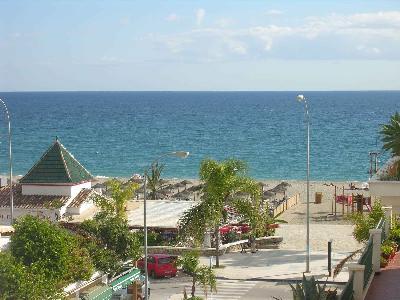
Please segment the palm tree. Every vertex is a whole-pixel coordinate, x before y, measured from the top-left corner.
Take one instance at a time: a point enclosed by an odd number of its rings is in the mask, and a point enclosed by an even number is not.
[[[204,238],[204,233],[210,229],[214,231],[216,250],[216,266],[219,267],[219,248],[220,244],[219,231],[219,226],[223,223],[226,216],[224,212],[224,206],[229,202],[234,202],[236,194],[240,192],[252,195],[256,195],[260,190],[256,182],[245,175],[247,168],[244,162],[234,159],[230,159],[220,162],[211,159],[207,159],[202,161],[200,168],[200,179],[204,182],[202,198],[200,204],[185,212],[179,222],[179,230],[181,238],[186,239],[190,238],[195,243],[200,244]]]
[[[186,252],[178,262],[179,265],[182,265],[184,271],[192,276],[191,298],[195,297],[196,284],[200,284],[203,289],[205,295],[207,295],[209,287],[211,292],[216,291],[216,277],[214,271],[210,267],[204,266],[200,266],[199,255],[198,251],[189,251],[191,252]]]
[[[109,213],[116,216],[121,218],[126,219],[126,205],[128,200],[131,199],[135,191],[140,186],[136,183],[128,183],[124,184],[120,181],[116,179],[113,179],[105,183],[110,191],[110,198],[100,196],[96,198],[96,202],[101,208],[104,213]]]
[[[155,200],[157,196],[157,192],[159,189],[161,185],[161,174],[164,168],[164,165],[157,162],[151,165],[150,174],[146,173],[147,181],[147,185],[150,191],[150,199]]]
[[[380,133],[382,136],[382,141],[384,142],[383,147],[383,149],[391,151],[393,156],[400,156],[400,115],[397,111],[395,114],[391,116],[389,124],[383,124]]]

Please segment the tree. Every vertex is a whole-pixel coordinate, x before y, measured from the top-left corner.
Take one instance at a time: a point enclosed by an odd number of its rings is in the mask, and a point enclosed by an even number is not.
[[[382,140],[384,143],[382,148],[391,152],[393,156],[399,156],[400,154],[400,115],[397,111],[395,114],[391,116],[389,124],[383,124],[380,133],[382,136]]]
[[[111,250],[116,254],[120,261],[124,261],[128,259],[136,260],[141,257],[140,242],[138,237],[134,232],[130,232],[127,220],[118,216],[108,215],[103,213],[95,216],[94,220],[86,220],[81,224],[81,228],[92,234],[94,236],[99,240],[104,249]]]
[[[369,239],[369,230],[375,228],[378,224],[381,218],[385,218],[385,214],[381,204],[378,200],[373,205],[370,213],[368,214],[359,213],[359,212],[353,214],[350,219],[355,226],[353,232],[355,239],[359,242],[367,242]]]
[[[99,196],[95,202],[100,206],[100,210],[92,220],[84,220],[75,231],[81,236],[81,245],[87,249],[97,269],[109,273],[115,273],[127,259],[137,260],[142,256],[141,245],[138,235],[130,231],[125,211],[126,203],[132,196],[138,185],[135,183],[130,183],[122,184],[119,180],[113,179],[106,184],[110,187],[111,194],[111,198],[107,198]]]
[[[200,179],[204,182],[203,193],[201,203],[188,211],[184,213],[183,217],[179,220],[179,230],[182,238],[192,238],[195,243],[203,242],[204,234],[208,229],[213,229],[216,240],[216,266],[219,267],[219,228],[226,218],[224,211],[224,207],[227,203],[235,201],[237,192],[246,193],[250,195],[256,195],[260,193],[260,189],[256,182],[246,176],[247,165],[240,160],[230,159],[220,162],[211,159],[207,159],[202,161],[200,168]]]
[[[14,234],[11,238],[10,249],[16,260],[25,266],[29,266],[41,271],[47,280],[53,281],[61,285],[78,280],[84,280],[89,279],[93,272],[93,266],[87,250],[79,248],[77,239],[72,234],[47,220],[42,220],[36,217],[27,215],[17,221],[14,226],[15,230]]]
[[[116,179],[112,179],[106,183],[107,186],[111,192],[110,198],[101,196],[96,197],[96,202],[100,207],[103,213],[115,215],[121,218],[126,218],[126,205],[128,200],[131,199],[134,193],[139,187],[137,183],[133,183],[129,182],[124,184],[120,181]]]
[[[208,292],[208,288],[210,288],[210,291],[216,291],[216,277],[214,271],[209,267],[203,266],[199,266],[200,263],[199,258],[199,253],[196,251],[189,251],[191,252],[186,252],[178,262],[178,265],[181,265],[184,271],[192,276],[192,280],[191,299],[195,298],[195,294],[196,284],[200,284],[203,289],[206,296]]]
[[[145,175],[147,179],[147,186],[150,191],[150,198],[154,200],[156,200],[158,190],[161,185],[161,174],[164,168],[164,165],[157,162],[151,165],[150,174],[145,173]]]
[[[40,269],[35,266],[25,266],[14,258],[9,252],[2,252],[0,255],[0,299],[30,299],[34,300],[51,299],[62,299],[62,296],[56,282],[47,278]]]

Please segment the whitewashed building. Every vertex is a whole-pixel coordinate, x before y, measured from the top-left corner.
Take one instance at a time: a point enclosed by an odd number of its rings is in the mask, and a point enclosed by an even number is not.
[[[14,220],[28,214],[56,221],[69,216],[79,215],[94,206],[93,200],[98,194],[95,190],[91,188],[91,182],[93,177],[73,156],[60,142],[57,138],[54,142],[35,165],[29,170],[27,174],[20,179],[19,183],[13,185]],[[0,188],[0,224],[10,224],[11,219],[10,206],[10,185]]]

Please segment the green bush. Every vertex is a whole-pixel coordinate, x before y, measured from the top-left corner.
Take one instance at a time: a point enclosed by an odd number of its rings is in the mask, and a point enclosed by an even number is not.
[[[306,278],[303,273],[303,278],[301,283],[296,283],[296,287],[289,283],[293,293],[293,300],[331,300],[336,299],[336,294],[331,291],[328,292],[325,288],[326,288],[326,283],[321,286],[318,282],[313,276],[309,279]]]
[[[230,231],[222,236],[222,239],[223,243],[231,243],[239,240],[240,239],[240,235],[238,233],[234,231]]]
[[[381,267],[385,267],[388,263],[388,259],[387,259],[382,256],[380,258],[380,265]]]
[[[400,228],[395,228],[391,230],[389,234],[389,239],[395,242],[399,245],[400,243]]]
[[[381,248],[381,255],[385,258],[389,258],[389,257],[391,254],[393,250],[392,246],[390,245],[382,245]]]
[[[358,242],[367,242],[369,239],[369,230],[375,228],[379,222],[379,220],[385,216],[381,203],[377,200],[373,205],[371,212],[368,214],[359,213],[355,213],[350,216],[350,220],[352,221],[355,226],[353,233],[353,235]]]

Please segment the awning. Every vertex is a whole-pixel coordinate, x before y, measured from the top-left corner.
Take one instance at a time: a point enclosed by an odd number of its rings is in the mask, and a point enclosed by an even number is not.
[[[110,283],[109,284],[113,291],[116,291],[125,288],[129,285],[134,281],[139,279],[140,277],[140,270],[135,268],[128,273],[117,278],[117,279]]]
[[[83,296],[83,299],[88,300],[107,300],[111,299],[113,290],[112,289],[110,286],[103,286],[94,290],[90,293],[86,295]]]

